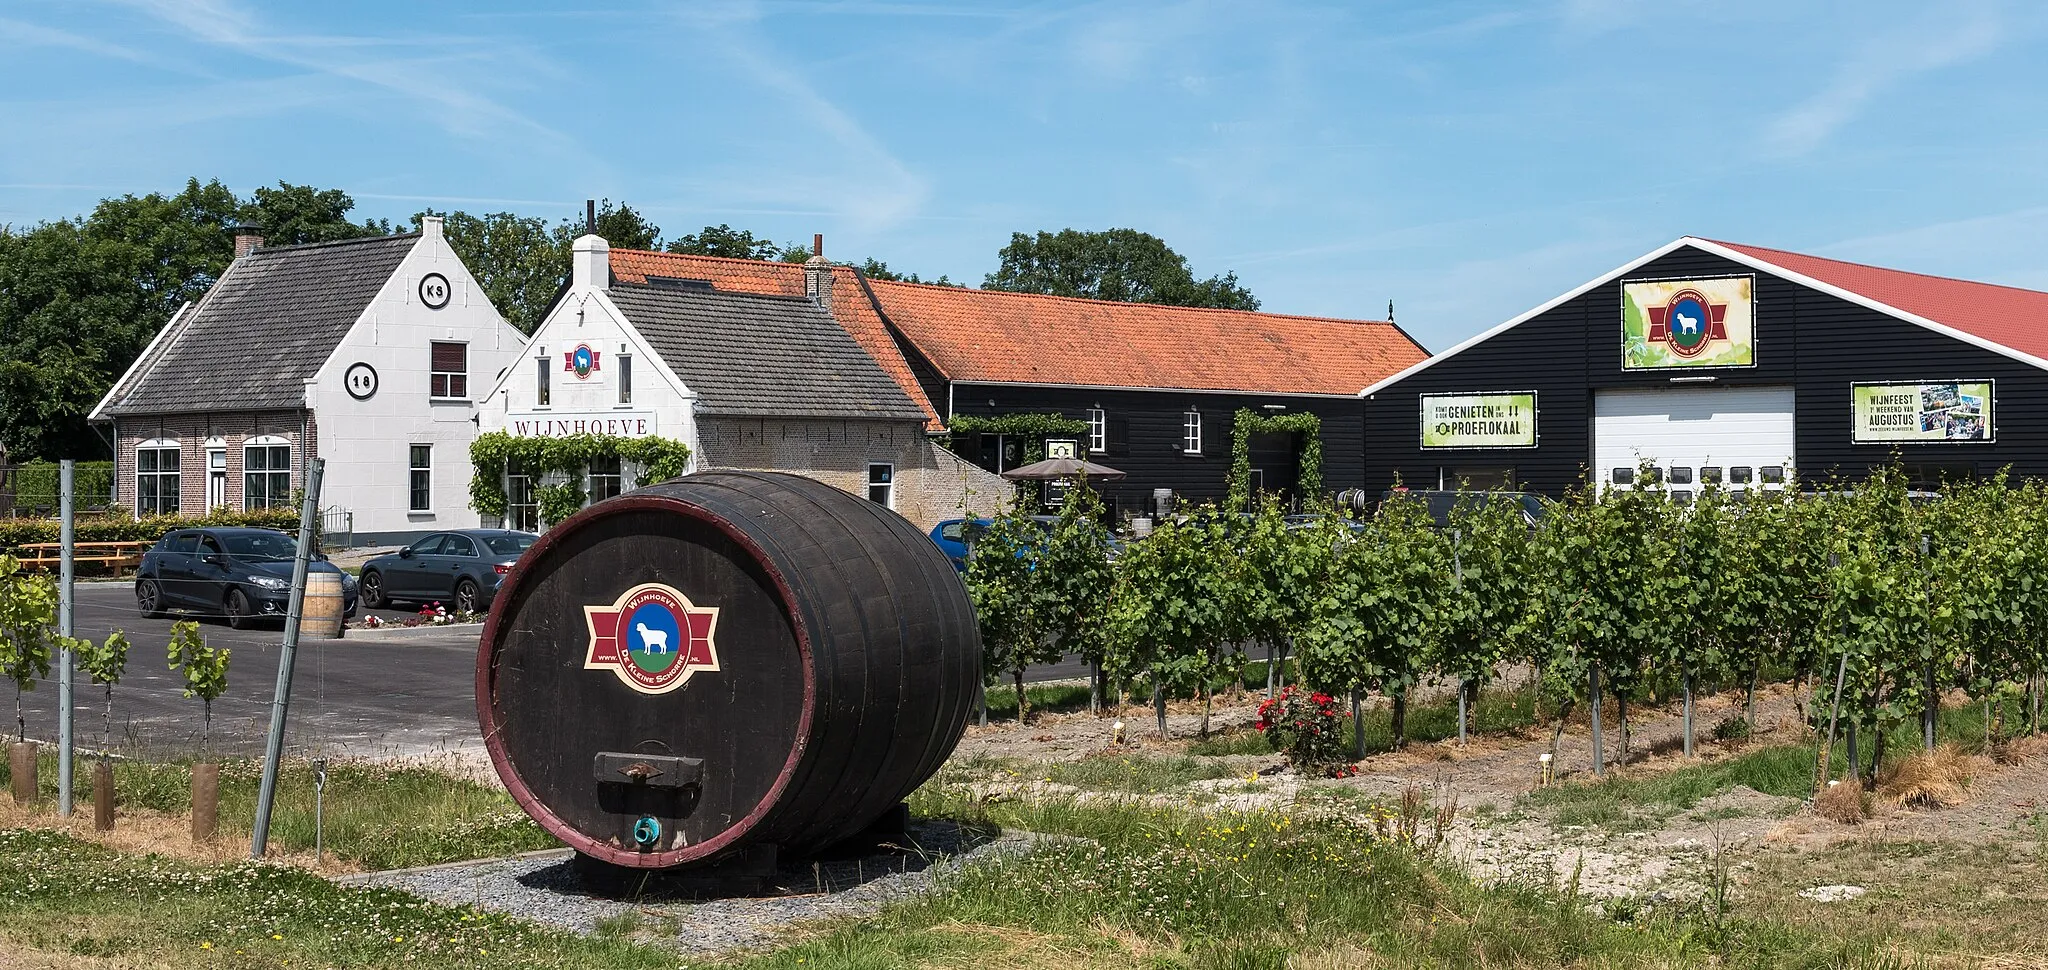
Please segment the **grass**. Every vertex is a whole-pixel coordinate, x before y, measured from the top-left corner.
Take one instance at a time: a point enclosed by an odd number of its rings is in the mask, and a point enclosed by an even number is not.
[[[376,968],[429,965],[445,970],[523,967],[674,968],[676,953],[602,937],[584,938],[481,912],[435,905],[392,890],[343,888],[301,869],[245,862],[195,867],[156,856],[127,856],[52,831],[0,830],[0,950],[0,964],[12,965],[9,946],[72,955],[80,966],[218,967],[311,966]]]
[[[1617,773],[1599,781],[1571,782],[1538,789],[1523,797],[1523,805],[1551,810],[1554,825],[1598,827],[1614,831],[1636,831],[1655,827],[1665,818],[1694,808],[1703,800],[1743,785],[1765,794],[1804,799],[1810,795],[1817,748],[1807,745],[1786,745],[1757,748],[1727,759],[1687,765],[1664,773],[1640,775]]]
[[[1227,777],[1232,773],[1216,762],[1189,757],[1157,758],[1106,753],[1074,761],[1053,763],[1044,767],[1046,780],[1090,790],[1142,794],[1156,794],[1174,791],[1192,782]]]
[[[560,844],[529,819],[503,791],[453,776],[430,765],[330,761],[322,813],[326,852],[369,869],[399,868],[494,856],[555,847]],[[190,812],[190,765],[116,761],[117,818],[138,809],[181,816]],[[271,845],[287,852],[310,852],[314,846],[314,777],[308,762],[294,759],[282,765],[270,834]],[[251,759],[222,762],[219,814],[222,832],[248,832],[253,825],[262,764]],[[81,760],[76,771],[74,804],[89,817],[93,804],[91,764]],[[57,768],[53,753],[40,761],[38,779],[48,811],[55,811]],[[0,763],[0,788],[12,783],[9,767]]]
[[[1025,692],[1028,705],[1033,713],[1067,713],[1087,709],[1090,691],[1085,684],[1027,685]],[[990,720],[1015,719],[1017,715],[1017,704],[1014,686],[1007,682],[987,687],[985,697]]]
[[[1472,721],[1467,736],[1504,732],[1535,723],[1534,692],[1527,688],[1495,688],[1483,690],[1470,713]],[[1456,696],[1410,706],[1407,719],[1407,738],[1415,742],[1435,742],[1458,737]],[[1210,757],[1273,753],[1273,748],[1256,729],[1244,728],[1190,743],[1186,751],[1191,755]],[[1359,725],[1346,725],[1343,744],[1353,745],[1353,730],[1364,730],[1367,754],[1386,752],[1393,749],[1392,710],[1387,704],[1363,712]]]

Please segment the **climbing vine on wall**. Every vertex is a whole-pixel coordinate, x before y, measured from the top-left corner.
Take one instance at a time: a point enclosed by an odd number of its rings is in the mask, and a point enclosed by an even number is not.
[[[544,522],[558,522],[582,508],[587,496],[583,489],[583,474],[593,460],[614,458],[640,467],[639,480],[646,484],[683,475],[691,452],[686,443],[659,437],[628,438],[591,434],[556,437],[518,437],[499,430],[479,435],[470,446],[473,475],[470,485],[470,506],[485,517],[504,517],[509,501],[504,489],[507,468],[538,478],[554,472],[566,476],[566,481],[536,487],[536,498]]]
[[[1234,415],[1232,459],[1229,471],[1227,509],[1244,509],[1249,501],[1250,475],[1249,439],[1253,434],[1273,432],[1295,433],[1302,437],[1298,493],[1306,498],[1317,495],[1321,488],[1322,443],[1320,417],[1314,413],[1304,412],[1269,415],[1240,408]]]
[[[953,441],[967,436],[988,434],[1020,437],[1025,440],[1023,462],[1028,464],[1044,458],[1044,442],[1047,437],[1085,436],[1091,430],[1087,420],[1067,418],[1055,413],[1017,413],[992,416],[957,415],[949,420],[947,448],[952,449]]]

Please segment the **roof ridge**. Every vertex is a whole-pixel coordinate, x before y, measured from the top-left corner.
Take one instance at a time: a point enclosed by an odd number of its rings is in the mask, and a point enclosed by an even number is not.
[[[409,233],[398,233],[305,243],[275,246],[261,245],[250,251],[250,255],[300,251],[312,249],[392,241],[402,239],[417,239],[422,237],[423,233],[417,231]]]
[[[948,293],[969,293],[990,295],[998,298],[1015,297],[1120,307],[1139,307],[1176,312],[1229,313],[1295,320],[1354,325],[1391,325],[1393,321],[1367,318],[1350,318],[1273,312],[1264,310],[1248,310],[1226,307],[1203,307],[1133,301],[1124,301],[1072,296],[910,282],[897,280],[872,280],[874,284],[889,287],[914,287]]]
[[[2037,295],[2048,295],[2048,291],[2039,290],[1999,283],[1928,273],[1805,253],[1792,250],[1700,237],[1692,237],[1703,241],[1752,253],[1761,252],[1795,256],[1865,269],[1935,280],[2001,289]]]
[[[818,306],[809,296],[799,294],[767,293],[744,290],[720,289],[716,287],[697,287],[667,286],[650,282],[616,282],[613,287],[617,289],[687,295],[691,298],[730,298],[753,299]]]
[[[802,264],[785,262],[778,260],[763,260],[690,253],[676,253],[667,251],[625,248],[614,248],[609,250],[611,255],[647,255],[666,258],[709,260],[728,263],[736,263],[783,267],[802,269]]]

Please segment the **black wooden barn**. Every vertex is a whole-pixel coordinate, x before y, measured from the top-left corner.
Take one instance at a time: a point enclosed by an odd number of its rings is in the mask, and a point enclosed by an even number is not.
[[[1957,476],[1983,476],[2007,466],[2023,476],[2048,473],[2048,293],[1898,271],[1686,236],[1437,356],[1365,388],[1365,483],[1375,494],[1400,482],[1418,488],[1514,486],[1555,495],[1590,477],[1604,487],[1632,487],[1644,460],[1679,494],[1694,492],[1710,480],[1731,488],[1781,488],[1837,476],[1853,480],[1895,457],[1923,488]]]

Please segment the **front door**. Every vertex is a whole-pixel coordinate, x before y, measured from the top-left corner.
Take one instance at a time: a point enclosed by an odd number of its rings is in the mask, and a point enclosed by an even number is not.
[[[207,461],[207,492],[206,507],[208,511],[223,507],[227,504],[226,491],[227,478],[226,449],[208,449],[206,453]]]

